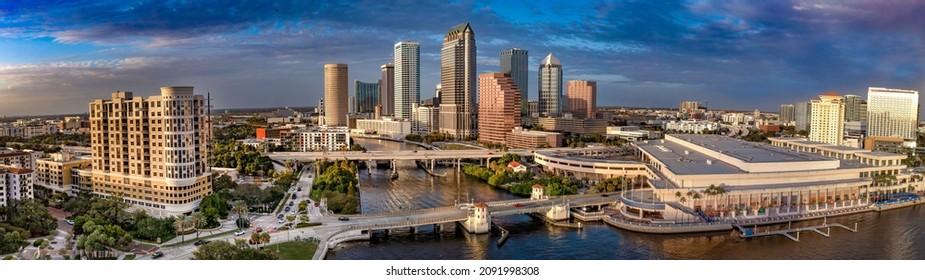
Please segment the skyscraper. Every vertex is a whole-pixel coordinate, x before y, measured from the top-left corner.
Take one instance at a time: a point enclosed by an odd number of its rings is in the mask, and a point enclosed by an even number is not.
[[[78,175],[83,178],[79,184],[89,185],[89,190],[95,195],[116,195],[128,203],[162,215],[171,215],[194,211],[201,199],[212,191],[207,149],[210,138],[205,112],[206,104],[202,95],[195,95],[192,86],[162,87],[160,96],[152,96],[146,99],[133,96],[132,92],[113,92],[111,100],[97,99],[89,104],[92,169],[87,175]]]
[[[382,79],[380,80],[379,101],[382,106],[381,115],[386,116],[394,116],[395,88],[395,78],[394,63],[389,63],[381,66]]]
[[[861,102],[864,101],[861,96],[853,95],[844,95],[845,107],[845,115],[846,121],[861,121]]]
[[[576,80],[567,81],[567,91],[569,110],[575,118],[594,118],[595,116],[596,101],[597,97],[596,90],[596,82],[592,81]]]
[[[780,107],[779,115],[780,119],[782,125],[787,125],[795,120],[795,116],[794,105],[792,104],[781,104]]]
[[[394,116],[399,119],[412,119],[412,104],[418,103],[420,99],[420,45],[416,42],[405,41],[394,44]]]
[[[539,67],[539,97],[540,115],[547,116],[558,116],[567,110],[568,106],[563,94],[563,74],[562,67],[559,60],[550,53],[547,57],[542,60]]]
[[[843,97],[833,93],[821,94],[817,99],[810,100],[812,113],[811,128],[808,140],[836,145],[842,145],[844,126],[844,105]]]
[[[445,35],[441,52],[441,78],[440,127],[441,131],[458,139],[474,136],[477,129],[476,110],[475,105],[476,99],[476,50],[474,33],[468,22],[451,28]]]
[[[521,95],[510,75],[503,73],[486,73],[479,75],[479,103],[478,116],[480,125],[478,129],[479,141],[487,143],[499,144],[503,144],[507,136],[513,128],[520,127],[521,123],[520,101]]]
[[[515,48],[501,51],[500,62],[500,72],[503,73],[510,74],[521,94],[521,111],[523,116],[529,116],[528,99],[528,51],[526,50]]]
[[[345,64],[324,64],[325,98],[325,115],[324,113],[325,124],[329,126],[347,126],[348,100],[348,66]]]
[[[794,112],[795,128],[796,131],[803,131],[810,132],[811,128],[812,114],[812,108],[810,102],[798,102],[795,106]]]
[[[378,81],[373,83],[368,83],[355,80],[355,97],[356,107],[355,112],[360,114],[367,113],[373,113],[377,104],[379,104],[379,94],[380,84]]]
[[[919,100],[918,91],[910,90],[870,87],[868,93],[868,137],[894,137],[903,138],[905,141],[903,145],[907,147],[915,147],[917,135],[916,131],[919,113]]]

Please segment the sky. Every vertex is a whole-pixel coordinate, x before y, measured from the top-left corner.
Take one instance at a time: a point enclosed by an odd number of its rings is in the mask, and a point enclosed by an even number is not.
[[[354,80],[373,82],[380,78],[379,66],[392,60],[392,47],[397,41],[413,40],[421,44],[421,98],[432,97],[439,78],[439,53],[444,34],[455,25],[469,21],[476,35],[478,73],[498,72],[500,51],[514,47],[529,50],[529,99],[537,100],[537,64],[550,52],[562,62],[565,79],[597,80],[599,106],[677,107],[680,100],[704,101],[712,108],[777,112],[779,104],[805,101],[825,92],[866,96],[868,86],[925,90],[925,1],[739,1],[735,0],[649,1],[310,1],[137,1],[123,0],[79,1],[4,1],[0,1],[0,116],[83,113],[94,99],[109,99],[111,91],[131,91],[141,96],[158,95],[160,86],[194,85],[198,94],[212,93],[214,108],[297,107],[316,106],[323,95],[323,64],[348,63],[351,96]]]

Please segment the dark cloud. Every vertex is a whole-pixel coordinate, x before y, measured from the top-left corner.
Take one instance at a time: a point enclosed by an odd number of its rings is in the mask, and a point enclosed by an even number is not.
[[[681,99],[709,100],[712,107],[772,110],[780,103],[805,100],[823,91],[863,94],[868,86],[922,89],[925,54],[925,2],[909,1],[676,1],[517,2],[463,1],[448,3],[407,1],[132,1],[0,3],[0,38],[24,40],[49,37],[62,44],[90,44],[105,46],[107,50],[50,61],[0,66],[0,84],[15,87],[0,106],[0,115],[84,111],[88,100],[106,97],[111,90],[129,90],[154,95],[159,85],[194,84],[200,92],[213,91],[217,107],[281,106],[286,105],[314,106],[322,94],[322,64],[334,62],[350,64],[350,80],[374,81],[379,78],[378,66],[391,60],[393,43],[403,39],[421,42],[422,66],[422,98],[430,97],[439,77],[440,40],[447,29],[461,22],[472,22],[478,45],[478,72],[497,71],[499,51],[516,46],[531,51],[531,84],[535,85],[538,62],[551,51],[563,62],[567,79],[599,79],[600,105],[673,106]],[[67,101],[48,105],[43,99]],[[536,86],[531,86],[530,98],[536,98]]]

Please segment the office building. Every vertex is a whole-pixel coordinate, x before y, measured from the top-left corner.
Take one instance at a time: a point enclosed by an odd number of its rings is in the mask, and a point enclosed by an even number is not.
[[[395,118],[404,119],[412,119],[412,106],[420,101],[420,45],[416,42],[405,41],[394,44],[394,105],[393,114]]]
[[[324,68],[325,112],[324,117],[325,121],[324,125],[335,126],[343,126],[347,125],[347,116],[349,108],[348,99],[348,66],[345,64],[325,64]]]
[[[203,96],[194,94],[194,88],[189,86],[161,87],[161,95],[145,98],[133,96],[132,92],[113,92],[111,100],[97,99],[89,104],[90,129],[92,157],[91,180],[83,182],[91,185],[90,191],[95,195],[120,197],[126,202],[160,216],[166,216],[190,212],[196,209],[201,199],[212,192],[208,160],[208,145],[211,135],[207,127],[206,102]]]
[[[811,106],[812,116],[809,140],[812,141],[836,145],[841,145],[843,140],[844,128],[844,102],[842,97],[834,93],[821,94],[817,99],[810,100]]]
[[[845,117],[847,122],[858,121],[867,121],[866,118],[862,118],[863,115],[866,114],[866,102],[861,96],[855,95],[844,95],[845,105]]]
[[[783,104],[781,105],[780,106],[779,115],[780,121],[782,125],[791,125],[789,124],[795,121],[795,109],[793,104]]]
[[[539,111],[540,113],[539,106],[539,102],[535,100],[533,101],[528,101],[528,116],[532,117],[534,118],[539,117]]]
[[[520,127],[516,127],[509,132],[506,137],[506,146],[511,149],[521,149],[544,148],[554,148],[562,146],[563,136],[561,133],[526,130]]]
[[[441,52],[441,96],[440,107],[441,131],[457,139],[463,139],[473,137],[477,131],[476,106],[476,55],[475,36],[471,27],[467,22],[451,28],[445,35]]]
[[[522,116],[529,116],[528,99],[528,51],[526,50],[515,48],[501,51],[500,62],[500,72],[510,74],[517,87],[521,92],[521,108]]]
[[[541,61],[539,68],[539,80],[539,112],[541,116],[558,117],[568,109],[567,101],[564,96],[563,87],[563,71],[560,61],[551,53]]]
[[[605,134],[608,123],[606,120],[594,119],[561,118],[560,118],[542,117],[538,119],[538,124],[543,127],[547,131],[567,132],[577,134]]]
[[[394,115],[395,89],[395,78],[394,63],[388,63],[381,66],[381,73],[382,77],[380,81],[379,97],[379,101],[382,106],[380,114],[384,116],[390,116]]]
[[[375,107],[379,102],[379,93],[380,85],[378,81],[373,83],[368,83],[355,80],[355,93],[356,107],[355,112],[359,114],[372,113],[375,111]]]
[[[597,96],[597,85],[595,81],[573,80],[567,81],[567,91],[569,110],[575,118],[595,118],[595,112]]]
[[[700,106],[698,101],[681,101],[679,105],[679,112],[683,114],[685,113],[688,114],[699,112],[699,108]]]
[[[916,132],[919,114],[918,91],[910,90],[870,87],[868,93],[868,136],[891,137],[903,138],[905,141],[904,146],[911,148],[916,146],[917,133]]]
[[[809,132],[811,128],[812,114],[812,108],[810,102],[797,102],[794,109],[795,130],[799,132],[800,131],[804,131]]]
[[[478,115],[480,123],[478,133],[480,142],[496,144],[504,144],[506,139],[506,135],[510,133],[513,128],[521,126],[521,94],[513,80],[509,74],[501,73],[486,73],[479,75],[479,103]]]
[[[429,105],[414,106],[415,113],[412,125],[412,130],[415,134],[426,135],[435,132],[439,132],[439,106]]]
[[[363,131],[364,134],[376,134],[382,137],[397,139],[404,139],[405,136],[412,133],[412,120],[400,120],[387,117],[382,119],[370,120],[369,119],[363,120],[357,120],[357,125],[356,129]]]

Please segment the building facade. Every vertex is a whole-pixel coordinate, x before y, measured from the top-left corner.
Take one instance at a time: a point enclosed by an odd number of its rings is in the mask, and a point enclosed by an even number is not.
[[[917,136],[916,130],[918,125],[919,110],[919,98],[918,91],[910,90],[870,87],[868,93],[868,136],[891,137],[897,137],[905,139],[904,146],[915,148]]]
[[[34,192],[33,188],[34,180],[34,171],[30,169],[24,168],[18,166],[4,165],[0,165],[0,207],[4,207],[14,200],[22,200],[34,198]]]
[[[92,167],[92,159],[77,157],[70,153],[55,153],[47,155],[48,157],[36,160],[35,184],[57,193],[64,193],[70,196],[75,196],[79,193],[72,189],[72,170],[87,169]]]
[[[132,92],[113,92],[111,100],[98,99],[89,104],[91,131],[92,169],[91,190],[93,194],[103,196],[120,196],[129,204],[147,210],[153,214],[168,215],[191,212],[197,207],[202,198],[212,192],[208,160],[208,146],[211,136],[207,126],[206,104],[203,96],[194,94],[193,87],[178,86],[174,87],[162,87],[160,95],[147,98],[133,96]]]
[[[395,78],[394,63],[388,63],[381,66],[381,73],[382,77],[380,81],[379,97],[379,101],[382,107],[380,113],[383,116],[390,116],[394,115],[395,89]]]
[[[439,132],[439,123],[440,119],[439,110],[439,106],[427,105],[423,105],[414,107],[415,112],[412,124],[412,130],[414,134],[425,135],[435,132]]]
[[[846,122],[859,121],[866,121],[866,118],[862,118],[862,116],[866,115],[866,102],[861,96],[855,95],[844,95],[845,107],[845,118]]]
[[[385,117],[387,118],[372,120],[357,120],[357,129],[363,131],[368,134],[371,133],[394,139],[404,139],[405,136],[412,133],[412,121],[408,120],[401,120]]]
[[[347,115],[349,110],[348,91],[348,66],[345,64],[324,64],[325,114],[324,113],[325,125],[334,126],[345,126],[347,123]]]
[[[379,104],[379,91],[380,85],[378,81],[373,83],[368,83],[355,80],[355,95],[356,105],[355,112],[359,114],[370,113],[374,113],[376,104]]]
[[[563,95],[563,73],[562,66],[559,60],[550,53],[547,57],[542,60],[539,67],[539,104],[539,115],[544,116],[557,117],[567,110],[568,106],[567,101]]]
[[[679,112],[683,114],[685,113],[688,114],[692,113],[699,112],[699,106],[700,106],[698,101],[683,101],[679,103]]]
[[[788,125],[793,122],[795,121],[795,109],[793,104],[784,104],[780,105],[779,115],[780,119],[782,125]]]
[[[566,132],[578,134],[605,134],[608,123],[606,120],[594,119],[559,118],[542,117],[538,119],[538,124],[543,127],[547,131],[553,131]]]
[[[798,102],[795,106],[794,112],[795,130],[800,131],[804,131],[808,132],[811,130],[812,112],[812,108],[810,102]]]
[[[394,110],[394,117],[401,119],[412,119],[412,106],[420,101],[420,44],[416,42],[405,41],[394,44]]]
[[[441,96],[440,105],[441,131],[457,139],[473,137],[477,131],[476,106],[476,49],[474,32],[468,22],[451,28],[445,35],[441,52]]]
[[[547,148],[562,147],[563,136],[561,133],[526,130],[520,127],[514,127],[506,137],[507,147],[515,149]]]
[[[333,127],[331,126],[323,126],[319,127],[314,127],[292,131],[291,133],[287,134],[287,139],[284,140],[284,145],[288,145],[295,152],[339,151],[349,148],[351,144],[351,140],[348,127],[344,126]]]
[[[819,96],[819,98],[811,100],[812,119],[809,137],[810,141],[813,141],[835,145],[841,145],[843,140],[844,128],[844,102],[842,97],[834,93],[827,93]]]
[[[506,140],[506,136],[513,128],[521,126],[521,94],[513,80],[509,74],[501,73],[487,73],[479,75],[479,105],[478,114],[480,126],[478,132],[480,142],[496,144],[504,144]]]
[[[500,57],[500,72],[510,74],[521,93],[521,111],[522,116],[529,116],[528,99],[528,78],[529,74],[528,63],[528,51],[526,50],[515,48],[502,51]]]
[[[19,166],[23,168],[30,169],[35,169],[36,165],[36,161],[35,154],[28,152],[12,150],[0,150],[0,164],[4,165],[13,166]]]
[[[595,112],[597,97],[597,85],[595,81],[571,80],[567,82],[567,92],[569,110],[575,118],[595,118]]]

